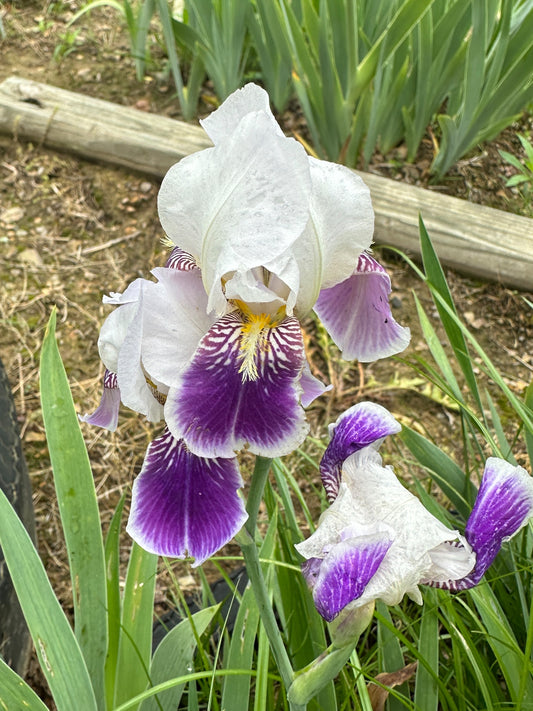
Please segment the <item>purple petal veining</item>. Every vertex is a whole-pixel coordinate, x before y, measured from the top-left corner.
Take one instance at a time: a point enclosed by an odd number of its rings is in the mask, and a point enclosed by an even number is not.
[[[180,270],[178,271],[190,271],[198,268],[196,261],[192,255],[178,247],[174,247],[171,252],[164,267]]]
[[[341,478],[341,471],[344,461],[351,455],[367,446],[373,445],[377,449],[384,437],[401,431],[401,426],[385,408],[375,403],[369,402],[361,402],[351,407],[340,416],[334,425],[330,426],[330,442],[321,460],[320,469],[323,484],[330,503],[336,498]]]
[[[475,567],[472,572],[462,579],[449,581],[440,584],[428,583],[434,586],[456,591],[467,589],[477,585],[498,554],[503,544],[515,535],[528,521],[533,515],[533,480],[523,467],[515,466],[500,458],[492,457],[487,459],[483,476],[474,507],[468,519],[464,535],[476,555]]]
[[[299,380],[305,358],[301,330],[297,319],[287,317],[280,324],[265,329],[253,350],[246,352],[242,345],[245,324],[239,312],[233,312],[217,321],[202,340],[190,364],[181,375],[179,385],[170,391],[165,408],[166,421],[174,436],[184,439],[190,450],[200,456],[230,457],[247,442],[252,452],[264,456],[278,456],[290,452],[304,440],[308,427],[299,401],[300,391]],[[243,367],[248,357],[249,369],[255,369],[255,377],[247,377],[247,369]]]
[[[344,607],[361,596],[370,580],[375,574],[392,543],[391,539],[387,537],[364,537],[351,540],[345,540],[335,545],[323,560],[315,579],[313,589],[313,598],[318,611],[328,622],[332,621]]]
[[[131,509],[127,530],[133,539],[146,550],[161,555],[182,558],[191,556],[195,559],[194,566],[199,565],[223,546],[240,530],[247,517],[243,502],[236,491],[243,484],[235,458],[211,459],[197,457],[190,452],[182,441],[177,440],[167,431],[149,445],[142,471],[134,482]]]
[[[88,415],[80,416],[80,420],[92,425],[101,427],[112,431],[116,430],[118,423],[118,419],[121,397],[116,374],[106,369],[104,376],[103,390],[101,400],[99,406],[92,414]]]
[[[356,359],[363,362],[369,362],[395,354],[405,349],[410,341],[410,330],[399,325],[392,316],[388,300],[391,289],[390,279],[385,269],[374,259],[364,252],[359,258],[356,271],[351,277],[331,287],[321,291],[314,309],[334,341],[341,350],[343,358],[347,360]]]

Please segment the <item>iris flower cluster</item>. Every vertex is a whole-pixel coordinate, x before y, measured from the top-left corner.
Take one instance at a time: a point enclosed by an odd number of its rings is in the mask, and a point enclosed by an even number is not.
[[[164,430],[149,445],[142,470],[135,482],[127,531],[147,551],[174,557],[192,557],[197,566],[238,533],[247,516],[238,490],[243,484],[235,455],[244,447],[258,456],[273,457],[288,454],[301,444],[309,431],[304,408],[327,388],[310,374],[300,322],[313,308],[346,359],[373,360],[402,351],[409,342],[409,331],[394,321],[389,308],[390,278],[369,252],[373,231],[373,213],[368,188],[352,170],[308,156],[301,143],[284,135],[270,111],[267,93],[252,83],[233,94],[202,123],[214,146],[186,157],[168,171],[159,191],[158,206],[160,221],[173,248],[164,267],[152,270],[155,280],[138,278],[121,293],[112,293],[103,301],[116,307],[102,326],[98,346],[106,370],[101,405],[84,420],[114,430],[121,402],[154,422],[164,421]]]

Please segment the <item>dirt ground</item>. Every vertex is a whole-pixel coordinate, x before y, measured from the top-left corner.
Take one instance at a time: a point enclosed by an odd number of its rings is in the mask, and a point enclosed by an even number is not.
[[[157,183],[145,176],[87,162],[0,135],[0,353],[13,387],[23,443],[33,484],[39,550],[59,598],[67,611],[71,604],[70,580],[41,417],[38,389],[39,351],[52,306],[58,307],[58,340],[79,413],[91,412],[99,401],[102,372],[96,346],[99,329],[108,311],[101,301],[103,293],[122,290],[136,276],[148,277],[151,268],[163,264],[166,254],[156,210]],[[160,57],[154,56],[154,64],[144,82],[136,81],[127,38],[115,12],[103,7],[70,29],[65,25],[82,2],[38,2],[4,3],[0,8],[0,53],[0,81],[13,74],[179,119],[179,112]],[[325,437],[326,425],[344,409],[362,398],[379,401],[404,420],[422,427],[460,460],[456,413],[408,367],[393,360],[362,366],[340,362],[333,347],[324,344],[314,322],[308,322],[309,347],[315,374],[334,384],[333,392],[312,406],[309,415],[315,437]],[[447,272],[458,309],[504,375],[513,392],[522,396],[533,372],[533,314],[522,295],[501,285],[484,283]],[[520,146],[515,132],[532,127],[529,118],[464,159],[440,185],[428,185],[432,143],[429,135],[414,166],[404,164],[401,146],[388,157],[376,155],[369,170],[502,209],[525,212],[529,207],[503,185],[511,171],[496,152],[500,148],[518,154]],[[104,530],[119,497],[139,472],[146,447],[156,429],[137,415],[123,411],[117,432],[110,433],[83,426],[93,466]],[[420,282],[402,261],[378,251],[378,257],[388,268],[393,282],[393,312],[396,319],[413,330],[412,342],[405,359],[427,352],[418,325],[411,292],[415,291],[436,324],[436,312]],[[156,588],[159,610],[173,603],[167,575],[161,574]],[[198,584],[189,567],[177,564],[173,570],[185,592]],[[281,118],[285,128],[302,127],[302,118],[295,105]],[[314,476],[302,458],[295,454],[290,462],[301,476]],[[33,661],[29,679],[49,704]],[[208,86],[203,110],[212,104]],[[207,565],[208,576],[218,575],[216,568]],[[516,457],[525,464],[525,452],[517,451]],[[503,420],[511,435],[515,424]],[[125,559],[129,543],[124,538]]]

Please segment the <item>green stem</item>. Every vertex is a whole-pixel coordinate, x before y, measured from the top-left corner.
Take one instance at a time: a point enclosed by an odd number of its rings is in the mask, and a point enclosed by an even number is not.
[[[259,560],[258,548],[255,541],[256,521],[271,463],[270,459],[257,457],[251,482],[247,505],[247,510],[249,517],[244,527],[236,538],[242,550],[247,572],[259,610],[261,619],[276,663],[286,689],[289,689],[294,677],[294,673],[278,627]],[[291,711],[300,711],[299,707],[291,705]]]
[[[272,460],[257,456],[250,484],[250,488],[246,508],[248,514],[248,518],[245,527],[254,540],[258,513],[262,499],[264,490],[271,466]]]

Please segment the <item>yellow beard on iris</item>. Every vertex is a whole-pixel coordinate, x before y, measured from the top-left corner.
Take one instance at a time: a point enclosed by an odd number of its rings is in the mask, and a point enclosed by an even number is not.
[[[268,353],[269,348],[268,331],[279,324],[285,316],[285,306],[281,307],[276,313],[272,314],[259,313],[259,314],[252,313],[247,305],[240,301],[236,302],[243,316],[243,325],[240,338],[238,359],[240,363],[239,371],[242,375],[243,382],[247,380],[256,381],[259,377],[256,354]]]

